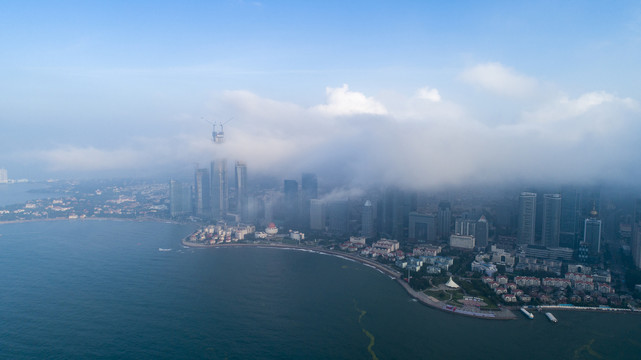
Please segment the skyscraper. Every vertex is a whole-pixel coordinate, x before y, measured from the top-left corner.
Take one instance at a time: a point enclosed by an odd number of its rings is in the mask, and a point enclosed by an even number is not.
[[[195,176],[194,193],[195,191],[195,215],[203,217],[208,217],[211,215],[210,206],[211,202],[210,197],[210,186],[209,175],[207,169],[196,169]]]
[[[237,160],[235,167],[236,193],[236,210],[241,220],[246,220],[247,218],[248,193],[247,192],[247,167],[245,163]]]
[[[436,236],[437,220],[435,215],[431,214],[422,214],[414,211],[409,213],[409,239],[433,243],[436,241]]]
[[[284,202],[285,214],[286,222],[291,226],[297,226],[299,223],[299,205],[298,182],[295,180],[284,180],[284,185],[283,189],[284,197]]]
[[[315,230],[325,230],[325,205],[323,201],[318,199],[310,199],[310,229]]]
[[[438,222],[437,227],[438,237],[443,240],[443,239],[447,240],[449,238],[451,230],[451,216],[452,218],[450,202],[443,201],[439,203],[438,209],[437,220]]]
[[[170,180],[170,216],[175,217],[188,214],[192,212],[191,199],[191,187],[180,183],[174,180]]]
[[[633,222],[632,227],[632,231],[631,250],[634,263],[637,269],[641,269],[641,198],[634,199],[634,212],[632,220]]]
[[[224,219],[227,214],[229,201],[227,177],[226,169],[227,165],[226,160],[222,160],[212,161],[210,168],[211,196],[211,205],[212,217],[215,219]]]
[[[349,209],[347,200],[335,200],[331,201],[327,204],[328,226],[328,230],[333,233],[337,234],[346,235],[349,231]]]
[[[484,215],[482,215],[476,223],[475,230],[475,244],[477,247],[484,248],[488,245],[489,229],[489,225]]]
[[[3,183],[8,183],[8,177],[7,170],[4,168],[0,168],[0,184]]]
[[[378,229],[379,235],[397,240],[403,240],[407,238],[409,225],[409,213],[416,210],[416,193],[403,191],[397,188],[389,187],[385,191],[376,208],[377,212]]]
[[[393,202],[395,189],[391,188],[387,188],[380,199],[377,207],[378,215],[378,231],[379,235],[387,237],[392,237],[393,227],[393,207],[394,209]]]
[[[318,199],[318,185],[317,176],[312,173],[302,173],[302,194],[304,198],[311,199]]]
[[[361,236],[368,238],[373,238],[375,234],[374,229],[374,216],[372,202],[367,199],[363,206],[362,210],[361,219],[362,217],[361,226]]]
[[[455,226],[454,233],[458,235],[469,236],[474,236],[476,229],[476,221],[471,219],[467,219],[460,217],[455,220]]]
[[[318,184],[316,175],[311,173],[302,173],[302,191],[301,212],[301,220],[303,224],[306,228],[310,226],[310,199],[318,199]]]
[[[581,199],[579,191],[573,187],[566,186],[562,188],[560,232],[560,246],[574,249],[578,248],[577,235],[580,231],[578,223],[581,207]]]
[[[542,244],[547,247],[554,248],[559,247],[561,214],[562,206],[562,198],[560,194],[545,194],[544,197],[543,222],[542,227]]]
[[[601,237],[601,220],[597,219],[598,213],[596,210],[596,205],[590,213],[590,217],[585,219],[584,226],[584,237],[583,242],[587,245],[589,250],[590,256],[594,256],[598,255],[601,249],[600,247]]]
[[[519,197],[518,233],[517,238],[518,243],[522,244],[535,245],[535,229],[536,207],[536,193],[522,192]]]

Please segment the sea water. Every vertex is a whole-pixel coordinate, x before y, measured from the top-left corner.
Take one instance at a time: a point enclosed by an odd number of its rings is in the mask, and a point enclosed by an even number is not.
[[[561,358],[566,359],[637,359],[641,349],[641,316],[629,314],[610,314],[579,312],[554,312],[560,323],[551,324],[542,313],[535,313],[535,320],[484,320],[463,317],[433,309],[413,301],[395,281],[371,268],[352,261],[316,253],[269,248],[184,248],[179,240],[194,230],[194,226],[154,222],[112,221],[90,221],[86,220],[0,224],[0,359],[74,359],[97,358],[159,359],[515,359]]]

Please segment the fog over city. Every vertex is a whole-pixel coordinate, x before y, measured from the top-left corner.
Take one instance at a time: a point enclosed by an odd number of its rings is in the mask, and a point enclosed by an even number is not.
[[[443,8],[423,9],[424,5],[364,9],[365,14],[352,19],[335,4],[327,7],[336,10],[336,22],[308,23],[296,18],[297,13],[312,17],[314,5],[287,7],[282,4],[230,1],[215,5],[200,4],[199,11],[169,8],[161,3],[154,13],[142,5],[128,8],[128,16],[113,25],[100,21],[101,11],[118,12],[118,5],[114,9],[76,8],[56,11],[61,19],[46,17],[47,7],[37,9],[30,15],[10,6],[4,28],[16,36],[1,40],[12,53],[2,60],[2,125],[0,166],[8,169],[10,177],[55,178],[117,176],[190,177],[196,164],[204,166],[214,158],[245,161],[252,176],[294,177],[307,170],[354,187],[377,184],[390,184],[419,189],[456,185],[516,182],[577,183],[610,182],[627,184],[640,176],[638,154],[641,142],[641,92],[631,84],[639,83],[639,72],[632,66],[639,57],[639,6],[630,4],[611,11],[610,18],[595,25],[596,8],[582,13],[569,5],[555,4],[549,10],[511,4],[484,9],[479,6],[458,10],[467,23],[445,21],[459,17]],[[226,143],[220,147],[211,141],[212,124],[224,123]],[[380,29],[364,15],[390,12]],[[30,17],[37,21],[38,35],[19,21]],[[409,16],[420,6],[425,19]],[[561,25],[584,31],[560,32]],[[176,19],[169,21],[161,15],[173,11]],[[287,9],[286,20],[273,18]],[[241,16],[234,23],[225,16]],[[164,29],[169,22],[174,31]]]
[[[638,159],[633,155],[641,142],[640,106],[637,100],[600,91],[588,92],[571,97],[556,89],[550,94],[550,87],[499,63],[487,63],[464,69],[457,80],[463,82],[462,86],[473,86],[497,103],[523,102],[502,122],[475,111],[464,104],[449,100],[447,94],[428,86],[419,88],[412,94],[386,93],[374,96],[350,89],[348,84],[326,88],[326,97],[318,105],[302,106],[291,102],[275,100],[246,90],[228,90],[211,99],[212,113],[219,117],[208,115],[206,120],[226,123],[226,144],[219,146],[213,143],[211,137],[212,126],[202,119],[192,116],[175,123],[176,135],[147,137],[142,133],[117,146],[98,146],[67,143],[36,151],[26,151],[22,156],[25,161],[43,165],[52,174],[80,174],[86,176],[92,172],[110,171],[120,173],[148,171],[155,174],[191,166],[196,162],[203,164],[216,157],[246,161],[254,174],[293,176],[304,171],[315,171],[325,177],[339,177],[358,185],[379,183],[422,188],[470,183],[487,183],[525,180],[555,182],[625,181],[639,176]],[[191,132],[180,132],[182,123],[187,123]],[[172,124],[161,124],[169,131]],[[524,95],[535,99],[523,101]]]

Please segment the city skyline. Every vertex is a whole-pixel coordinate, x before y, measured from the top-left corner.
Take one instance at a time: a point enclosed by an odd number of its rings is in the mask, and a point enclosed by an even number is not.
[[[418,188],[484,183],[529,182],[589,183],[598,181],[632,183],[640,168],[634,154],[640,145],[638,71],[641,7],[637,2],[569,4],[514,4],[507,2],[444,5],[418,2],[398,3],[304,4],[289,2],[223,1],[214,3],[194,2],[191,7],[162,2],[129,4],[57,6],[50,4],[7,4],[1,28],[8,36],[0,38],[9,55],[0,60],[4,82],[0,90],[3,100],[0,165],[16,178],[92,178],[120,176],[173,176],[190,173],[194,163],[208,164],[213,158],[242,159],[256,174],[289,177],[309,171],[358,187],[376,182]],[[224,129],[229,142],[224,148],[216,148],[210,138],[211,122],[222,123],[234,118]],[[117,23],[103,21],[112,14]]]
[[[107,2],[9,0],[0,4],[0,208],[0,270],[3,274],[3,334],[0,358],[355,358],[512,358],[530,344],[526,357],[635,359],[641,330],[634,318],[641,313],[641,83],[641,1],[440,2],[419,0],[379,1],[218,0]]]

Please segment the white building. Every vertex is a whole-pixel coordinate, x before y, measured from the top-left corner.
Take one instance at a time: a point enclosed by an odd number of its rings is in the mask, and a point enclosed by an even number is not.
[[[474,249],[475,245],[475,240],[474,236],[455,235],[451,235],[450,238],[450,246],[454,248],[458,248],[463,249],[470,250]]]
[[[302,233],[298,231],[291,231],[290,229],[290,237],[292,240],[299,241],[304,240],[305,236],[304,233]]]
[[[7,170],[3,168],[0,168],[0,184],[5,183],[5,184],[8,183],[8,177]]]
[[[496,266],[493,264],[489,264],[484,262],[474,261],[473,261],[471,265],[471,270],[473,271],[480,272],[484,272],[489,278],[489,276],[493,276],[494,273],[498,271]]]
[[[504,249],[498,248],[494,245],[492,245],[491,258],[491,262],[497,264],[509,266],[514,266],[515,262],[514,256],[510,253],[505,251]]]
[[[413,250],[413,256],[434,256],[438,255],[441,251],[441,247],[439,246],[427,245],[424,245],[416,247]]]
[[[395,240],[382,239],[372,244],[372,248],[373,252],[381,254],[386,253],[384,254],[388,254],[395,251],[399,249],[399,242]]]
[[[349,240],[349,242],[353,244],[366,245],[366,237],[359,237],[351,236]]]

